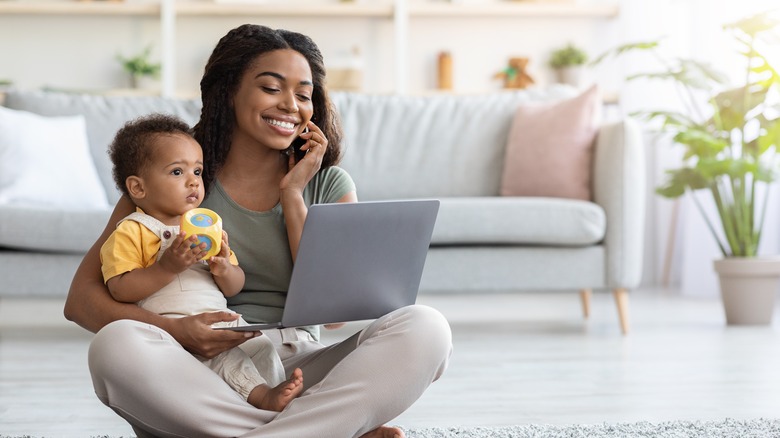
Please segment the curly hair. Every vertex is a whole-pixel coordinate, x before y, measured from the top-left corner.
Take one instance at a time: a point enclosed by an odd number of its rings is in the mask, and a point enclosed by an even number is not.
[[[163,114],[151,114],[127,122],[116,134],[108,150],[109,155],[113,165],[113,178],[118,189],[127,196],[129,195],[126,185],[127,178],[134,175],[139,175],[144,166],[148,164],[152,156],[152,148],[155,138],[161,134],[182,134],[190,136],[192,132],[188,124],[174,116]]]
[[[203,174],[204,185],[207,192],[227,157],[230,148],[235,122],[235,117],[232,101],[238,89],[243,75],[259,56],[275,50],[291,49],[301,54],[307,61],[312,72],[313,88],[312,101],[315,115],[312,119],[323,132],[328,141],[328,147],[322,162],[322,169],[338,164],[342,154],[341,144],[343,133],[334,107],[325,88],[326,74],[323,57],[319,49],[310,37],[295,32],[258,25],[244,24],[228,32],[216,45],[205,67],[204,74],[200,83],[202,106],[200,119],[194,128],[194,136],[203,148],[205,170]]]

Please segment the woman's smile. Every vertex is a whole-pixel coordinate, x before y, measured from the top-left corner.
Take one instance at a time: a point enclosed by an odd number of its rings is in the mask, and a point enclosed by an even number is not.
[[[296,128],[300,122],[299,120],[291,121],[278,119],[278,118],[263,117],[263,120],[275,130],[281,134],[288,136],[295,134]]]

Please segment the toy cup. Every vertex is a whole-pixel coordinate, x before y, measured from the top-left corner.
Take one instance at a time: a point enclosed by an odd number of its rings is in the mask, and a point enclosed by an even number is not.
[[[182,217],[181,228],[186,234],[186,239],[195,234],[200,243],[205,243],[207,254],[201,259],[204,260],[216,255],[220,252],[222,237],[222,221],[220,216],[215,212],[211,210],[203,208],[195,208],[185,213]]]

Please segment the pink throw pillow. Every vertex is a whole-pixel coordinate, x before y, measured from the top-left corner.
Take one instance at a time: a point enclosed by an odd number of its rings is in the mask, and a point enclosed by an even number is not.
[[[601,116],[601,97],[597,84],[592,87],[577,97],[552,103],[520,106],[516,112],[511,128],[506,149],[500,194],[504,196],[524,196],[555,197],[591,200],[592,151]]]

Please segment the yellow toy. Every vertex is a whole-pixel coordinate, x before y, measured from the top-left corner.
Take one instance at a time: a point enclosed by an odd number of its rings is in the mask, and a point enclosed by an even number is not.
[[[222,237],[222,219],[217,213],[209,209],[203,208],[195,208],[185,213],[182,217],[181,228],[186,234],[186,239],[195,234],[201,243],[206,243],[206,254],[201,260],[205,260],[220,253]]]

